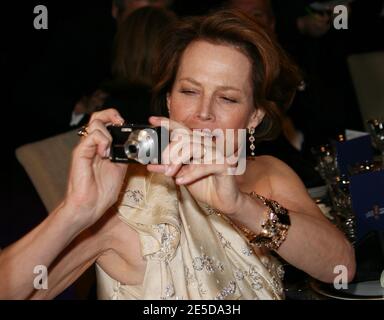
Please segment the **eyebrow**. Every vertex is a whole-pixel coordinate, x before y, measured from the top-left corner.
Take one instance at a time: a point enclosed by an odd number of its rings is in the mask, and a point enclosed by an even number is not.
[[[188,78],[182,78],[178,81],[187,81],[192,83],[193,84],[201,87],[201,84],[197,81],[191,78],[187,77]],[[218,87],[222,90],[232,90],[241,92],[241,90],[237,88],[230,86],[220,86]]]

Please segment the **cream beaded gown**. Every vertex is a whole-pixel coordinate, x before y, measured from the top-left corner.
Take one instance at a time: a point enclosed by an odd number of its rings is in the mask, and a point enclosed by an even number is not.
[[[226,222],[214,213],[213,209],[194,200],[184,185],[180,187],[174,184],[173,179],[160,174],[143,173],[143,167],[132,163],[128,169],[127,186],[122,195],[118,213],[122,220],[138,232],[141,245],[141,252],[147,263],[143,284],[138,286],[124,285],[113,279],[98,266],[96,267],[98,284],[98,299],[280,299],[284,297],[281,281],[283,274],[282,266],[269,254],[255,254],[242,237]]]

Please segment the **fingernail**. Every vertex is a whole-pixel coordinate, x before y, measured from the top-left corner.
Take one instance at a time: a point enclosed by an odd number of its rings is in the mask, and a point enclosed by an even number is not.
[[[105,157],[108,158],[109,158],[110,152],[110,148],[108,148],[105,152]]]
[[[125,122],[123,118],[117,114],[116,113],[115,117],[119,122],[123,124]]]

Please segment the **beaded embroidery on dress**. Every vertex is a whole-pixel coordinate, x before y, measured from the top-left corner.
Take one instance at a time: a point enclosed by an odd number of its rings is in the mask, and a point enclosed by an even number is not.
[[[141,299],[219,299],[283,299],[283,290],[281,280],[283,276],[282,266],[270,254],[256,255],[243,238],[226,222],[215,214],[213,209],[194,200],[185,186],[175,186],[173,179],[160,174],[149,173],[145,176],[134,176],[134,165],[129,166],[130,177],[118,210],[119,217],[138,232],[141,245],[141,252],[147,263],[145,275],[141,290]],[[129,286],[115,285],[113,292],[102,292],[101,296],[107,296],[114,299],[137,298],[137,295],[129,295]]]

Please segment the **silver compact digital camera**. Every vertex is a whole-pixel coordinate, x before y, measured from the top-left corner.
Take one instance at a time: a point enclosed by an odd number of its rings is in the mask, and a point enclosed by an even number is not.
[[[143,164],[161,164],[161,154],[169,142],[169,131],[163,127],[153,127],[149,125],[130,124],[126,124],[121,126],[112,125],[107,127],[112,137],[112,143],[111,145],[109,159],[113,162],[125,163],[136,162]]]

